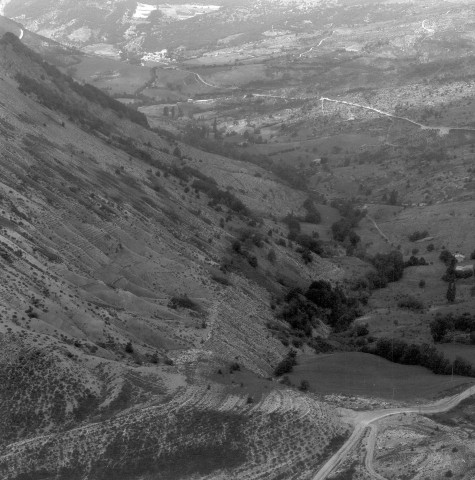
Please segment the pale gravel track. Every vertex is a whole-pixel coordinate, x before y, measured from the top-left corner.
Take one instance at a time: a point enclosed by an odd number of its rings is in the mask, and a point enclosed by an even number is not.
[[[411,407],[403,407],[380,410],[362,412],[357,415],[355,419],[355,429],[349,438],[343,445],[320,469],[311,480],[323,480],[340,465],[347,457],[352,450],[356,447],[362,436],[368,427],[372,428],[372,424],[377,421],[390,416],[407,413],[426,414],[433,414],[445,412],[455,407],[461,402],[474,394],[475,390],[474,385],[458,394],[440,400],[430,404]],[[371,457],[365,461],[365,465],[370,465],[370,470],[372,467],[372,458],[374,451],[374,442],[373,447],[368,453]],[[384,477],[378,476],[378,480],[384,479]],[[373,433],[375,439],[375,433]]]

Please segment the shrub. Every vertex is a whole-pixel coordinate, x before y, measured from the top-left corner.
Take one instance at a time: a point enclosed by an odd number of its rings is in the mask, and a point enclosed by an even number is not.
[[[310,386],[309,382],[308,381],[304,379],[305,380],[302,380],[299,386],[299,390],[305,392],[309,390]]]
[[[232,373],[235,371],[239,371],[241,370],[240,365],[236,362],[235,362],[231,364],[229,368],[229,372]]]
[[[174,309],[180,308],[184,308],[192,310],[199,312],[201,311],[201,307],[196,303],[190,299],[187,295],[182,295],[184,296],[177,296],[172,297],[168,304],[168,307]]]
[[[214,274],[211,278],[216,282],[223,285],[227,286],[231,285],[231,284],[230,280],[226,277],[221,275]]]
[[[358,337],[364,336],[368,335],[369,331],[368,326],[367,324],[361,324],[356,326],[355,332]]]
[[[252,255],[249,255],[247,259],[249,264],[254,268],[257,268],[258,264],[258,260],[256,256]]]
[[[134,351],[132,343],[130,341],[126,344],[125,349],[125,351],[128,353],[133,353]]]
[[[270,249],[267,255],[267,258],[270,263],[274,264],[276,260],[276,253],[274,249]]]
[[[399,301],[398,303],[398,307],[408,309],[414,311],[422,311],[424,308],[423,302],[413,296],[407,296]]]
[[[411,242],[415,242],[416,241],[421,240],[428,237],[429,236],[429,232],[426,230],[422,231],[416,231],[409,235],[408,237]]]

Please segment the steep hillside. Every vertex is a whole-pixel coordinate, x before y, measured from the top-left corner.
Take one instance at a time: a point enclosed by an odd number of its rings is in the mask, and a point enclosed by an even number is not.
[[[307,266],[298,252],[266,239],[237,255],[230,246],[247,229],[286,233],[286,227],[272,215],[285,203],[285,212],[301,210],[305,195],[277,182],[276,177],[260,168],[200,151],[151,132],[144,117],[92,88],[70,80],[23,45],[13,33],[0,40],[0,202],[0,299],[0,351],[1,405],[0,468],[4,479],[82,478],[87,471],[94,478],[177,478],[199,472],[207,478],[222,478],[224,471],[239,471],[240,478],[308,478],[346,433],[347,427],[326,403],[266,380],[288,349],[267,328],[275,320],[270,301],[291,285],[319,277],[344,278],[345,270],[318,256]],[[215,379],[217,370],[233,371],[237,363],[242,380],[229,386]],[[274,195],[279,202],[263,202],[257,194]],[[199,179],[212,190],[191,186]],[[274,247],[274,260],[267,254]]]

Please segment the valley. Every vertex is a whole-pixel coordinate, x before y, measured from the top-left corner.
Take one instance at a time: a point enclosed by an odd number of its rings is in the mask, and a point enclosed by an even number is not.
[[[418,480],[473,477],[473,386],[475,374],[474,197],[475,123],[472,2],[313,0],[182,2],[89,1],[84,4],[10,0],[0,4],[0,109],[0,403],[0,476],[8,480],[112,480],[256,479],[283,480]]]

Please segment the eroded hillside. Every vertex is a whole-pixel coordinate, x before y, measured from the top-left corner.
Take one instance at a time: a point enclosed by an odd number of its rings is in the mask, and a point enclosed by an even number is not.
[[[198,472],[210,478],[222,478],[227,470],[239,472],[240,478],[308,477],[348,430],[337,414],[326,404],[261,378],[269,375],[287,350],[266,326],[275,319],[270,307],[271,297],[283,288],[276,278],[285,283],[328,275],[342,277],[345,270],[320,257],[307,265],[296,251],[274,244],[274,259],[268,260],[269,240],[249,248],[253,256],[233,255],[230,245],[245,228],[285,230],[272,216],[276,208],[299,211],[306,196],[278,182],[269,172],[190,148],[149,130],[144,118],[88,88],[71,81],[26,48],[11,34],[0,41],[1,243],[1,356],[1,466],[3,478],[81,478],[87,471],[94,478],[110,478],[111,472],[122,478],[176,478]],[[219,368],[225,370],[237,363],[246,380],[229,388],[211,378]],[[212,183],[213,197],[191,185],[199,180]],[[273,192],[275,201],[266,203],[257,196]]]

